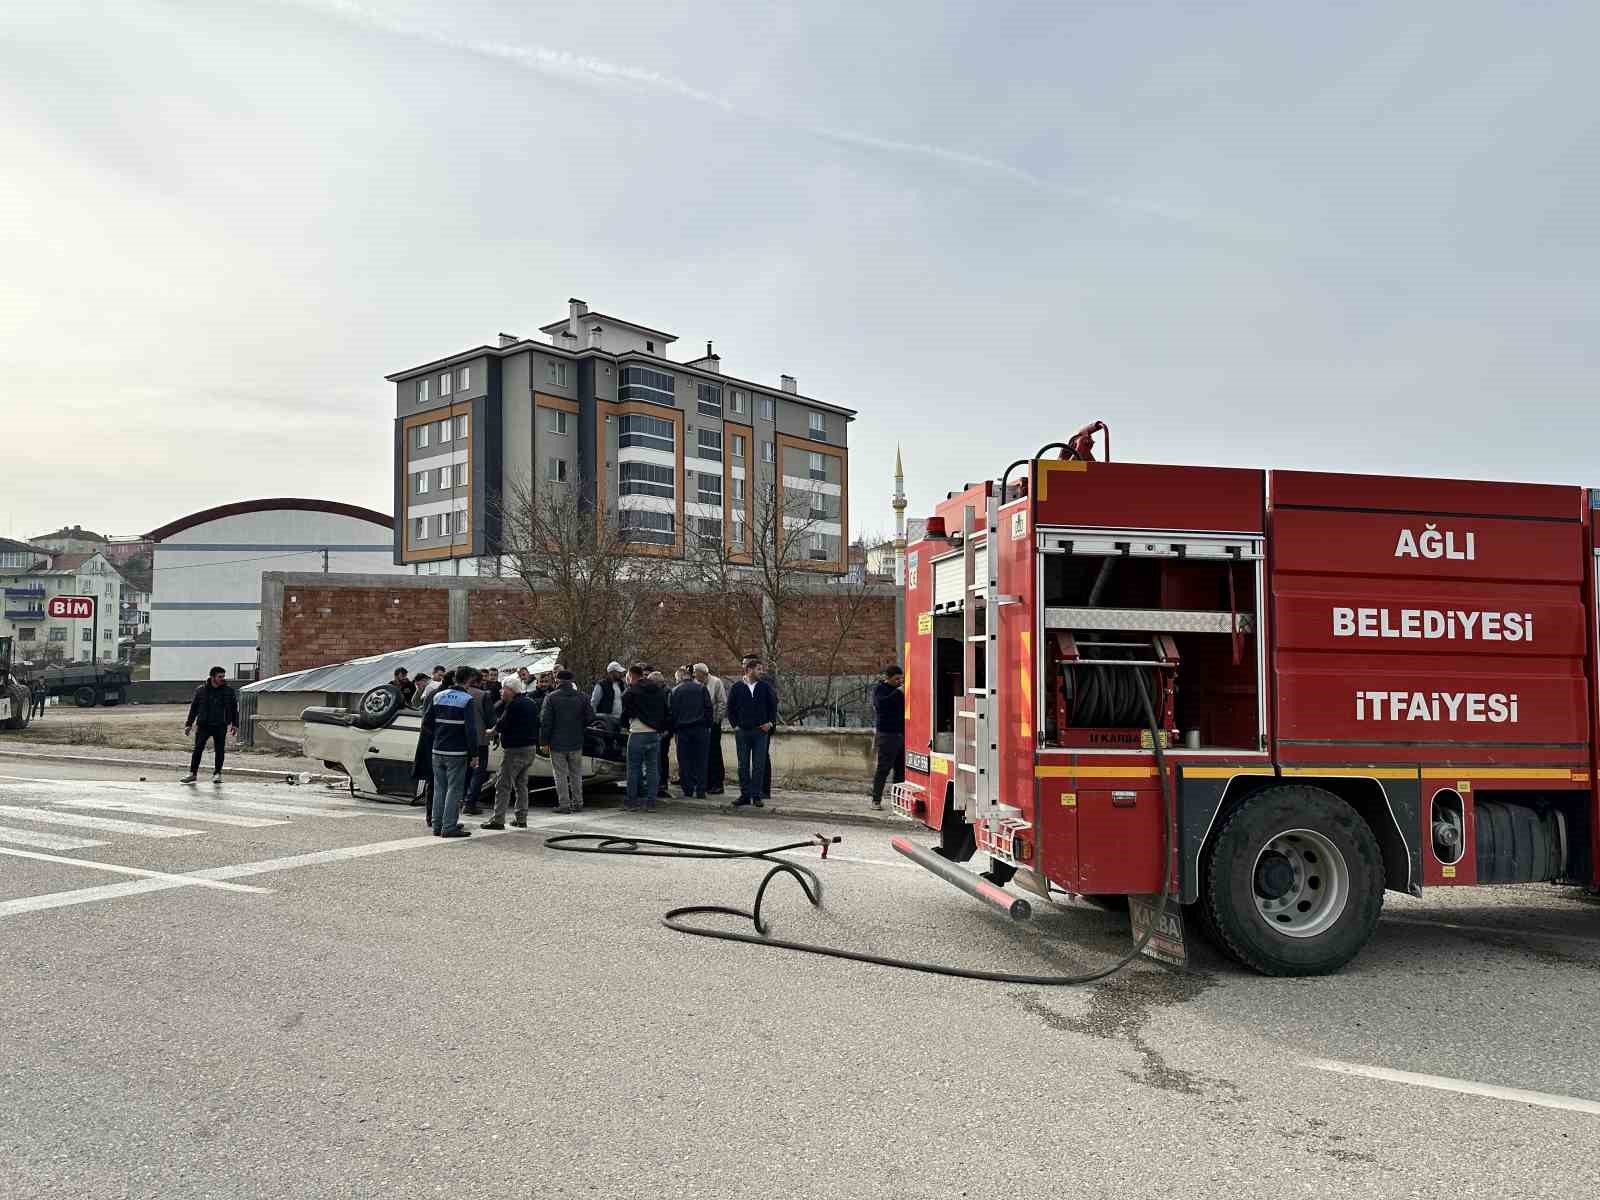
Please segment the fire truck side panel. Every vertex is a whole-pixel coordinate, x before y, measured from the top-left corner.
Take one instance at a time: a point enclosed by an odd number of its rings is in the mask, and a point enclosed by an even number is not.
[[[1070,461],[1040,463],[1036,520],[1039,526],[1084,526],[1123,530],[1182,528],[1197,531],[1259,531],[1262,527],[1263,471],[1243,469]]]
[[[1591,830],[1588,884],[1592,886],[1600,885],[1600,523],[1600,488],[1589,492],[1589,527],[1591,553],[1587,557],[1585,590],[1590,602],[1588,657],[1591,681],[1594,723],[1591,733],[1588,778],[1590,798]]]
[[[1454,516],[1513,516],[1572,521],[1581,520],[1581,491],[1557,485],[1510,483],[1282,470],[1272,471],[1272,501],[1278,507],[1385,510],[1396,512],[1447,514]]]
[[[936,830],[941,827],[945,807],[944,786],[947,776],[933,772],[932,695],[933,686],[931,596],[933,577],[931,558],[935,547],[924,541],[907,547],[904,588],[904,690],[906,698],[905,750],[906,754],[905,780],[922,788],[924,811],[912,814]]]

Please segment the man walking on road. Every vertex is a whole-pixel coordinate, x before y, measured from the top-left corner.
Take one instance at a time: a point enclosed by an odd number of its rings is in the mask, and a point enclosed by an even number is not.
[[[459,817],[469,758],[477,754],[479,703],[466,691],[455,685],[436,692],[422,718],[423,735],[431,736],[434,782],[431,823],[434,836],[459,838],[470,836],[470,832],[461,826]]]
[[[686,798],[705,798],[709,732],[711,727],[712,705],[708,689],[692,674],[686,673],[670,694],[669,709],[676,744],[682,794]]]
[[[229,732],[237,734],[239,717],[236,692],[226,683],[226,673],[223,667],[215,666],[210,669],[207,682],[196,689],[186,719],[185,734],[194,733],[194,742],[189,773],[180,782],[195,783],[206,743],[209,739],[214,745],[214,770],[212,782],[219,784],[222,778],[226,737]]]
[[[40,718],[44,715],[48,695],[42,679],[37,677],[31,682],[30,695],[31,703],[30,720]]]
[[[776,695],[771,686],[761,676],[761,660],[752,656],[744,661],[745,674],[729,689],[728,720],[734,728],[740,788],[740,795],[734,806],[752,805],[763,808],[762,790],[767,768],[767,754],[769,737],[778,717]]]
[[[480,826],[487,830],[504,830],[507,809],[515,795],[514,827],[526,827],[529,802],[528,774],[533,764],[539,739],[539,709],[525,692],[523,682],[514,674],[500,681],[502,705],[496,729],[500,741],[501,758],[495,786],[495,802],[491,819]]]
[[[727,706],[728,691],[726,683],[719,677],[711,673],[706,663],[695,663],[693,669],[695,678],[706,688],[712,704],[712,718],[708,738],[707,766],[705,777],[705,791],[707,795],[723,795],[725,786],[725,768],[722,744],[722,728]]]
[[[884,668],[880,682],[873,688],[872,701],[875,715],[874,736],[876,763],[872,792],[872,804],[875,809],[881,809],[883,790],[891,774],[895,783],[904,782],[904,718],[903,669],[895,663]]]
[[[659,787],[661,736],[669,728],[669,712],[666,691],[657,680],[646,677],[651,673],[643,664],[637,664],[628,671],[629,685],[623,696],[623,711],[628,730],[627,753],[627,784],[625,809],[654,811]]]
[[[546,697],[541,714],[539,742],[549,751],[557,796],[556,813],[575,813],[583,808],[583,755],[585,732],[594,715],[589,696],[576,689],[574,673],[563,669],[557,676],[558,687]]]

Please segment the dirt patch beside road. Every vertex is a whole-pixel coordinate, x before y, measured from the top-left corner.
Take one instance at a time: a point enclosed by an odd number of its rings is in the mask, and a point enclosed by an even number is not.
[[[52,705],[25,730],[0,733],[0,747],[18,747],[27,744],[100,747],[147,750],[188,750],[190,742],[183,729],[188,708],[182,704],[122,705],[92,709]],[[293,748],[262,745],[255,750],[287,758],[299,757]]]

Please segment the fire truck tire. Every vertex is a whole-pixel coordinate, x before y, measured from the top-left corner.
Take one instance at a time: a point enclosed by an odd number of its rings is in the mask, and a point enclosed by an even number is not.
[[[77,688],[73,695],[76,706],[84,708],[89,708],[97,705],[100,698],[96,689],[88,685]]]
[[[1376,927],[1383,903],[1385,875],[1378,841],[1362,817],[1343,799],[1321,788],[1298,785],[1272,788],[1254,794],[1228,817],[1207,854],[1201,901],[1223,950],[1242,964],[1269,976],[1323,975],[1340,969],[1360,951]]]

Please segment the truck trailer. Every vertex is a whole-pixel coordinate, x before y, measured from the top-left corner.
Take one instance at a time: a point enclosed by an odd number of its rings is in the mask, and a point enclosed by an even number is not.
[[[937,504],[924,538],[905,549],[906,782],[890,790],[901,813],[940,834],[936,852],[951,862],[989,856],[988,884],[1048,897],[1063,893],[1170,915],[1157,942],[1195,924],[1240,964],[1275,976],[1330,973],[1351,960],[1375,931],[1386,891],[1535,882],[1596,887],[1600,847],[1596,775],[1596,511],[1600,495],[1583,487],[1097,461],[1098,423]]]

